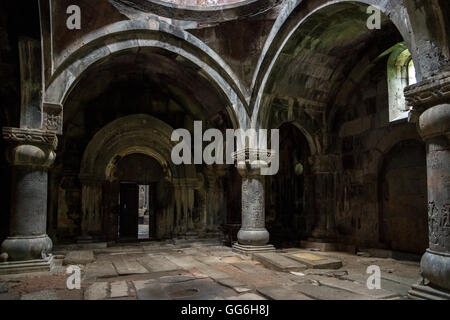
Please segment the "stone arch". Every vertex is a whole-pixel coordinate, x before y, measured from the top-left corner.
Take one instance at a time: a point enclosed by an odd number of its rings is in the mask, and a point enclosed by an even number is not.
[[[376,67],[380,60],[384,59],[387,56],[392,55],[394,49],[398,47],[402,47],[406,48],[405,44],[402,42],[396,44],[386,51],[376,57],[372,57],[368,54],[364,55],[359,63],[355,65],[349,73],[342,85],[340,90],[335,99],[335,103],[327,111],[327,127],[332,133],[333,127],[333,122],[336,116],[344,107],[348,105],[350,99],[355,90],[357,90],[360,81],[365,77]],[[389,69],[389,60],[386,66]]]
[[[261,100],[271,73],[275,64],[278,60],[280,54],[296,31],[300,29],[303,24],[316,13],[320,11],[329,9],[336,5],[345,3],[357,5],[371,5],[379,7],[395,26],[400,33],[411,52],[411,48],[415,45],[410,32],[410,24],[406,8],[399,3],[388,2],[380,0],[360,0],[356,1],[348,0],[337,0],[331,1],[321,0],[308,2],[308,7],[302,5],[306,2],[302,0],[293,0],[291,4],[285,7],[275,22],[265,44],[252,80],[252,96],[250,102],[252,108],[251,123],[252,127],[264,126],[260,118],[267,108],[266,101]],[[414,63],[418,62],[417,53],[413,54]]]
[[[170,140],[173,130],[170,126],[158,119],[146,114],[140,114],[123,117],[116,120],[107,125],[100,130],[89,143],[83,155],[80,172],[80,176],[84,177],[86,176],[101,180],[105,180],[110,181],[113,177],[111,176],[112,168],[119,159],[134,153],[140,153],[151,157],[158,161],[166,175],[169,182],[177,179],[196,178],[195,167],[190,165],[176,166],[171,162],[171,151],[175,143]]]
[[[199,183],[196,170],[194,165],[186,165],[174,166],[171,160],[171,151],[175,143],[170,140],[173,130],[170,126],[158,119],[146,114],[137,114],[117,119],[102,128],[89,143],[83,155],[79,176],[82,187],[82,232],[84,236],[91,234],[100,234],[102,230],[110,232],[116,227],[115,220],[110,218],[112,209],[117,201],[114,197],[118,195],[118,183],[114,176],[114,169],[121,159],[132,154],[143,154],[156,160],[161,167],[165,175],[164,179],[161,183],[163,188],[172,190],[172,192],[166,191],[167,194],[173,194],[173,198],[161,212],[161,221],[167,221],[164,226],[158,229],[158,237],[164,237],[171,234],[175,226],[180,227],[179,232],[185,231],[180,224],[181,219],[189,219],[194,205],[194,192]],[[104,197],[105,187],[109,195]],[[176,209],[177,214],[173,215]]]
[[[119,22],[86,35],[78,42],[65,49],[63,53],[55,59],[55,71],[46,87],[44,102],[49,105],[59,105],[63,106],[70,93],[87,70],[110,57],[128,51],[138,51],[142,48],[158,48],[179,55],[196,66],[199,70],[199,75],[207,78],[222,97],[226,103],[226,108],[235,128],[245,128],[249,121],[247,106],[248,94],[245,88],[234,74],[229,66],[212,50],[201,41],[187,32],[161,21],[153,20],[145,21],[144,20]]]
[[[293,121],[289,121],[281,121],[273,125],[274,128],[279,128],[285,124],[289,123],[296,127],[302,134],[307,142],[309,147],[309,152],[311,156],[317,155],[322,153],[322,147],[321,142],[317,134],[318,132],[318,128],[311,124],[303,124],[297,120]]]
[[[393,147],[402,141],[411,140],[413,139],[418,141],[422,141],[414,124],[403,128],[394,128],[386,132],[380,137],[376,141],[376,143],[372,146],[367,147],[375,151],[372,157],[369,161],[366,174],[378,175],[382,166],[382,163],[385,156]],[[374,132],[371,134],[375,135],[379,134],[378,132]]]
[[[198,21],[202,23],[214,23],[246,18],[268,10],[275,6],[279,2],[276,0],[242,0],[236,1],[230,0],[205,2],[200,5],[192,1],[163,1],[149,0],[145,1],[139,0],[112,0],[121,4],[143,12],[157,14],[167,18],[176,19],[181,17],[185,20],[194,21]]]

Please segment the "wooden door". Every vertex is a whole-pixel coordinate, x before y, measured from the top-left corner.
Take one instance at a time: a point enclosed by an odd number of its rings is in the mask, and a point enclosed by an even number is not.
[[[119,232],[121,240],[132,240],[138,238],[138,217],[139,195],[139,188],[137,184],[122,183],[120,189],[120,213]]]

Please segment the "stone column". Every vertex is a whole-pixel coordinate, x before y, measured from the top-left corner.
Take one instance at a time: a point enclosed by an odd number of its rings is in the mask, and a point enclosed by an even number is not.
[[[237,168],[239,173],[242,177],[242,224],[237,236],[239,242],[233,245],[233,250],[241,253],[248,254],[259,252],[274,251],[273,245],[269,245],[269,233],[265,226],[265,193],[264,184],[265,178],[261,173],[261,169],[268,166],[268,162],[263,160],[258,159],[262,151],[258,150],[251,150],[248,149],[236,152],[235,157],[237,160]]]
[[[409,119],[417,122],[419,133],[426,143],[427,153],[428,214],[429,240],[429,247],[421,259],[421,279],[418,284],[413,286],[409,293],[411,298],[434,299],[450,299],[450,103],[450,72],[445,72],[436,77],[427,79],[415,85],[405,89],[405,94],[408,104],[414,107]]]
[[[52,258],[49,254],[52,248],[52,240],[46,235],[47,223],[47,196],[48,168],[54,163],[57,138],[55,134],[39,130],[12,128],[3,128],[3,136],[8,144],[7,157],[12,166],[12,188],[10,235],[2,244],[2,252],[8,254],[8,265],[0,266],[0,273],[8,268],[10,272],[21,272],[16,269],[34,269],[45,270],[51,268]],[[37,266],[32,263],[13,264],[21,261],[36,260]]]

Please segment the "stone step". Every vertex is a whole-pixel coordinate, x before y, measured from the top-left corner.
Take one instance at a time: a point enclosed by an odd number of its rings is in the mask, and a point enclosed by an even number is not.
[[[335,259],[312,253],[308,252],[301,251],[299,252],[293,252],[282,254],[287,258],[294,260],[307,266],[307,268],[320,269],[338,269],[342,267],[342,261]]]
[[[297,272],[305,270],[307,268],[305,264],[296,261],[292,259],[286,257],[281,254],[273,252],[266,253],[257,253],[252,255],[253,260],[255,260],[259,262],[268,268],[274,270],[283,272],[287,272],[292,271]]]
[[[18,261],[0,262],[0,275],[18,274],[25,273],[40,272],[44,272],[53,271],[55,264],[54,259],[55,258],[51,255],[45,259],[32,260],[22,261]]]

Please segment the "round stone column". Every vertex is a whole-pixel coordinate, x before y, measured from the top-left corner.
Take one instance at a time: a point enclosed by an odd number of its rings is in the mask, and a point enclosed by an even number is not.
[[[262,246],[266,245],[269,241],[269,233],[265,227],[265,212],[264,179],[260,174],[258,169],[254,169],[249,171],[245,170],[240,172],[242,176],[242,224],[237,236],[239,244],[245,245]]]
[[[450,103],[450,72],[445,72],[437,76],[423,81],[416,85],[406,88],[405,95],[408,104],[415,107],[409,118],[418,124],[418,131],[426,143],[427,153],[427,174],[428,210],[429,247],[421,258],[421,279],[418,284],[413,286],[409,293],[411,298],[432,299],[450,299]]]
[[[419,123],[420,134],[426,142],[427,148],[428,211],[429,243],[429,248],[423,256],[421,262],[421,268],[422,276],[429,281],[431,286],[447,290],[450,298],[450,104],[443,104],[431,108],[427,110],[420,116]]]
[[[265,193],[264,184],[265,178],[261,173],[262,168],[268,167],[268,158],[260,156],[262,150],[251,150],[247,149],[236,153],[235,156],[237,160],[237,169],[242,178],[242,222],[241,227],[237,235],[238,243],[233,246],[233,250],[246,254],[257,252],[272,251],[276,249],[272,245],[268,245],[270,236],[265,226]],[[263,150],[267,153],[269,151]]]
[[[37,130],[30,130],[14,128],[3,128],[3,137],[10,145],[7,153],[7,157],[12,166],[12,189],[10,231],[10,235],[2,244],[2,252],[7,253],[9,261],[18,261],[44,259],[52,248],[52,240],[46,235],[47,219],[47,192],[48,168],[53,164],[55,157],[54,150],[58,141],[55,135]]]

